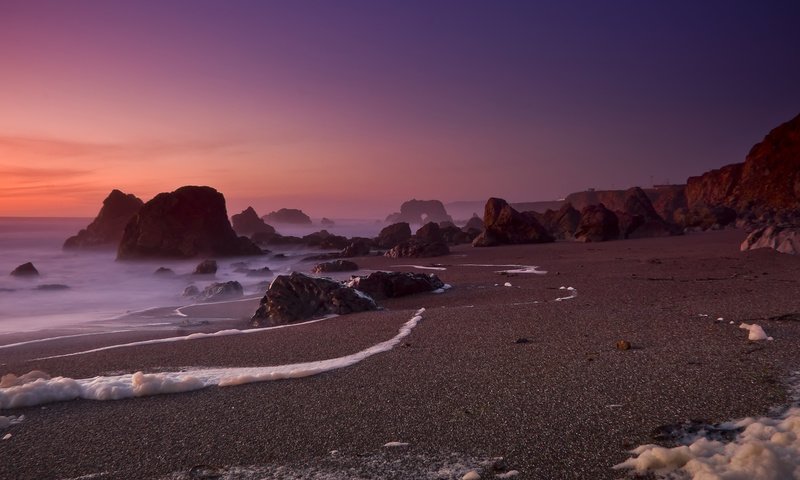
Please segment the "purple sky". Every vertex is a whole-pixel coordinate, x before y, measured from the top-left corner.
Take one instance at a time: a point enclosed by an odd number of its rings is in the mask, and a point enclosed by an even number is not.
[[[588,187],[616,188],[685,181],[685,177],[743,159],[750,147],[774,127],[800,113],[800,2],[715,2],[579,1],[572,2],[194,1],[0,1],[0,176],[0,215],[94,215],[103,197],[115,186],[145,198],[187,184],[212,184],[227,196],[231,213],[252,204],[261,214],[282,207],[301,207],[313,216],[385,216],[407,199],[480,200],[497,195],[514,202],[553,199]]]

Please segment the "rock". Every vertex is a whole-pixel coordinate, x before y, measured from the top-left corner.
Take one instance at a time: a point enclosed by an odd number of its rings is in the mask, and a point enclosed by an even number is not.
[[[320,221],[320,225],[326,227],[331,227],[335,226],[335,222],[332,220],[325,217],[323,217]]]
[[[226,256],[259,255],[263,252],[246,237],[237,237],[228,220],[224,196],[211,187],[187,186],[170,193],[161,193],[143,205],[137,214],[127,224],[119,245],[117,258],[122,260],[159,257],[188,258],[204,255],[209,256]]]
[[[154,275],[174,275],[175,273],[172,269],[164,267],[159,267],[154,273]]]
[[[117,246],[122,237],[126,225],[144,204],[142,200],[131,194],[127,194],[115,189],[106,198],[97,216],[85,229],[81,230],[78,234],[67,239],[63,245],[63,249],[79,249],[104,247],[113,248]]]
[[[675,223],[684,228],[694,230],[698,230],[719,229],[736,222],[737,214],[735,210],[729,207],[720,205],[712,207],[704,205],[698,205],[688,210],[680,209],[674,213],[674,217]]]
[[[264,236],[258,234],[254,234],[253,237],[257,243],[262,243],[268,245],[274,246],[297,245],[301,245],[305,244],[305,240],[302,238],[294,236],[284,236],[276,233],[264,239]]]
[[[281,208],[280,210],[271,212],[263,217],[262,218],[267,222],[281,224],[292,224],[307,225],[312,224],[311,218],[299,209],[293,209]]]
[[[760,213],[767,210],[780,211],[800,211],[800,114],[769,132],[764,139],[750,150],[744,162],[725,166],[688,179],[686,192],[689,209],[699,206],[723,206],[733,209],[740,215],[752,211]]]
[[[243,287],[238,281],[229,281],[228,282],[218,283],[214,283],[203,289],[200,293],[195,295],[195,298],[202,301],[217,301],[235,298],[243,296]]]
[[[342,260],[337,260],[323,263],[317,265],[312,268],[312,273],[325,273],[332,272],[355,271],[359,269],[358,265],[352,261]]]
[[[344,258],[363,256],[369,255],[372,243],[371,239],[355,238],[341,251],[340,256]]]
[[[391,248],[407,240],[411,237],[411,232],[410,225],[405,222],[400,222],[388,226],[382,229],[378,236],[375,240],[375,244],[380,248]]]
[[[548,209],[541,217],[540,222],[553,237],[557,239],[568,240],[573,238],[580,222],[581,216],[580,212],[573,207],[572,204],[567,202],[557,211]]]
[[[543,243],[555,241],[538,221],[532,213],[519,213],[508,204],[505,200],[497,198],[491,198],[486,202],[484,217],[484,230],[473,242],[473,246],[480,247],[507,244]]]
[[[193,285],[188,285],[184,290],[182,294],[182,296],[187,297],[193,297],[197,296],[200,293],[199,288]]]
[[[276,233],[275,228],[265,223],[257,214],[253,207],[249,207],[239,214],[237,214],[232,216],[232,227],[237,234],[241,235],[250,236],[256,234],[267,237]]]
[[[273,275],[273,272],[267,267],[263,267],[258,269],[248,269],[244,272],[247,277],[268,277]]]
[[[631,348],[631,344],[629,341],[623,340],[619,340],[616,344],[616,349],[619,350],[623,351],[630,350]]]
[[[657,214],[663,219],[671,219],[675,210],[682,208],[687,208],[686,185],[660,185],[646,189],[640,189],[650,201]],[[612,211],[625,211],[625,204],[630,194],[630,190],[591,190],[569,194],[564,201],[571,204],[576,210],[581,211],[588,206],[602,204]]]
[[[26,277],[39,276],[39,272],[31,262],[28,262],[18,266],[13,270],[11,271],[10,275],[20,277]]]
[[[483,221],[480,217],[475,214],[466,222],[463,228],[466,231],[473,229],[481,231],[484,227]]]
[[[433,222],[428,222],[423,226],[416,231],[415,236],[417,240],[428,243],[439,243],[444,242],[444,240],[441,229],[439,225]]]
[[[618,239],[620,235],[619,222],[615,213],[607,209],[602,203],[598,205],[592,205],[584,208],[581,214],[581,221],[575,234],[575,239],[579,241],[588,242],[595,242],[613,240]]]
[[[251,320],[251,324],[256,327],[280,325],[312,318],[329,314],[344,314],[378,309],[374,300],[363,293],[340,283],[326,278],[315,278],[295,272],[290,275],[281,275],[275,278],[261,301],[260,306]]]
[[[741,251],[752,250],[762,248],[770,248],[775,250],[780,253],[795,255],[800,254],[800,226],[783,226],[771,225],[771,226],[760,228],[752,232],[743,242],[740,247]]]
[[[349,245],[350,241],[346,237],[334,235],[323,229],[322,231],[313,233],[305,236],[302,239],[308,246],[317,247],[324,249],[333,249],[340,250]]]
[[[218,266],[216,261],[207,259],[198,264],[194,270],[193,274],[214,274],[218,271]]]
[[[444,242],[450,245],[456,245],[470,243],[474,237],[471,237],[469,233],[456,226],[448,226],[440,229],[442,238],[443,238]],[[475,236],[481,233],[477,230]]]
[[[422,258],[440,256],[446,255],[450,253],[448,246],[442,241],[434,242],[428,242],[415,239],[410,239],[393,247],[385,253],[385,257],[396,258],[410,257],[413,258]]]
[[[55,291],[66,290],[70,288],[68,285],[62,284],[41,284],[36,287],[36,290],[45,291]]]
[[[397,223],[406,222],[404,223],[422,224],[428,222],[433,222],[437,223],[445,221],[452,222],[452,218],[448,215],[444,206],[440,200],[419,200],[413,199],[402,204],[400,212],[389,215],[386,219],[387,222]]]
[[[413,294],[433,291],[443,287],[444,283],[434,274],[423,274],[396,272],[388,272],[378,271],[365,276],[354,276],[347,285],[368,294],[373,298],[377,299],[398,297]]]

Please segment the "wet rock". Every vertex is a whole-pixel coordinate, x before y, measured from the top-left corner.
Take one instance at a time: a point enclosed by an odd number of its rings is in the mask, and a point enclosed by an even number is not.
[[[358,265],[352,261],[342,260],[337,260],[323,263],[317,265],[312,268],[312,273],[325,273],[334,272],[355,271],[359,269]]]
[[[340,257],[347,258],[353,257],[366,256],[370,254],[371,247],[373,242],[369,239],[362,239],[351,239],[351,241],[340,253]]]
[[[384,256],[392,258],[402,258],[406,257],[413,258],[423,258],[447,255],[451,252],[448,247],[443,241],[433,242],[427,242],[415,239],[411,239],[397,245],[386,252]]]
[[[68,285],[62,284],[41,284],[36,287],[36,290],[45,291],[57,291],[66,290],[70,288]]]
[[[251,325],[258,327],[280,325],[312,318],[329,314],[344,314],[378,309],[374,300],[367,295],[350,287],[326,278],[316,278],[295,272],[290,275],[281,275],[275,278],[261,301],[261,305],[252,318]]]
[[[238,237],[228,221],[224,196],[211,187],[185,186],[173,192],[161,193],[143,205],[127,224],[118,248],[118,259],[128,260],[132,259],[166,257],[175,258],[190,258],[198,256],[223,256],[262,255],[262,251],[246,237]]]
[[[473,246],[479,247],[509,244],[543,243],[555,241],[552,237],[532,214],[528,212],[519,213],[504,200],[497,198],[490,198],[486,203],[484,215],[484,230],[473,242]]]
[[[154,275],[163,275],[167,276],[174,275],[175,273],[172,269],[164,267],[159,267],[154,273]]]
[[[80,230],[78,234],[67,239],[63,245],[64,249],[110,248],[116,248],[123,235],[126,225],[144,204],[142,200],[131,194],[127,194],[115,189],[106,197],[96,218],[84,229]]]
[[[197,265],[193,273],[197,275],[206,274],[215,274],[218,269],[217,261],[208,259],[204,260]]]
[[[615,213],[607,209],[603,204],[587,206],[582,212],[581,217],[581,221],[575,234],[575,239],[579,241],[588,242],[595,242],[613,240],[618,239],[620,235],[619,222]]]
[[[13,269],[9,275],[19,277],[28,277],[39,276],[39,272],[31,262],[28,262],[18,266],[14,270]]]
[[[410,225],[406,222],[400,222],[388,226],[382,229],[378,236],[375,240],[375,244],[380,248],[391,248],[411,238],[411,232]]]
[[[243,296],[243,287],[238,281],[229,281],[228,282],[214,283],[204,288],[202,291],[195,295],[198,300],[207,301],[218,301],[236,298]]]
[[[376,299],[391,298],[432,291],[444,287],[444,283],[434,274],[425,274],[377,271],[365,276],[354,276],[347,285],[362,291]]]
[[[197,286],[192,285],[188,285],[184,290],[182,294],[182,296],[187,297],[193,297],[197,296],[200,292],[200,291]]]

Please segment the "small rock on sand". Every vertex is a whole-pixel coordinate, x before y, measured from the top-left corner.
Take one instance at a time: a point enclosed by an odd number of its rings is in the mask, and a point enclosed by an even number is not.
[[[481,477],[479,473],[475,470],[471,470],[471,471],[465,474],[461,479],[462,480],[480,480]]]
[[[623,340],[619,340],[616,344],[616,348],[619,350],[623,351],[630,350],[631,348],[631,344],[629,341]]]

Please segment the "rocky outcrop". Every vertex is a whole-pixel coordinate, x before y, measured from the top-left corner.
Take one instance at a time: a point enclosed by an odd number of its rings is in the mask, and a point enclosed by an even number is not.
[[[626,191],[623,210],[617,213],[621,235],[625,238],[644,238],[661,237],[679,234],[680,230],[677,226],[667,222],[657,213],[649,198],[641,188],[635,187]]]
[[[690,209],[699,206],[723,206],[731,208],[741,215],[748,212],[781,211],[800,211],[800,114],[791,120],[770,131],[766,137],[752,148],[743,163],[729,165],[717,170],[713,170],[697,177],[689,177],[687,184],[687,198]]]
[[[282,208],[281,210],[271,212],[263,217],[262,217],[265,222],[279,224],[287,224],[310,225],[312,222],[309,216],[305,214],[302,210]]]
[[[473,241],[473,245],[477,247],[507,244],[541,243],[552,242],[553,238],[538,221],[532,213],[521,213],[512,208],[505,200],[497,198],[490,198],[486,203],[484,215],[484,231]]]
[[[320,221],[320,225],[324,227],[331,227],[335,226],[335,222],[327,217],[323,217]]]
[[[481,230],[485,227],[482,219],[476,215],[472,216],[466,223],[463,228],[466,231],[471,230],[469,229]]]
[[[329,314],[345,314],[378,309],[374,300],[360,291],[332,280],[324,278],[315,278],[296,272],[289,275],[278,276],[270,285],[251,321],[252,326],[262,327],[286,324]]]
[[[743,242],[740,247],[741,251],[752,250],[762,248],[770,248],[775,250],[780,253],[795,255],[800,255],[800,226],[783,226],[771,225],[771,226],[760,228],[752,232]]]
[[[438,200],[418,200],[414,199],[403,203],[399,213],[390,214],[385,221],[395,223],[404,222],[412,224],[422,224],[428,222],[433,222],[437,223],[445,221],[452,222],[452,218],[448,214],[442,202]]]
[[[229,282],[214,283],[208,286],[194,296],[196,299],[202,301],[219,301],[232,299],[242,297],[244,292],[241,284],[236,281],[227,281]]]
[[[39,276],[39,272],[31,262],[28,262],[18,266],[13,270],[10,273],[11,276],[22,277],[30,277]]]
[[[691,230],[698,230],[719,229],[732,224],[737,220],[737,212],[732,208],[720,205],[711,207],[701,204],[689,210],[681,209],[675,212],[674,217],[675,223],[684,228]]]
[[[369,255],[373,243],[372,240],[364,238],[353,238],[347,246],[340,251],[340,256],[344,258],[363,256]]]
[[[375,244],[380,248],[391,248],[411,238],[411,232],[410,225],[405,222],[400,222],[388,226],[382,229],[378,236],[375,240]]]
[[[208,259],[204,260],[197,265],[193,273],[197,275],[212,275],[216,273],[218,269],[218,265],[216,261]]]
[[[228,219],[224,196],[211,187],[199,186],[184,186],[173,192],[161,193],[143,205],[136,215],[132,217],[126,226],[118,248],[118,259],[132,259],[166,257],[177,258],[189,258],[202,255],[215,256],[259,255],[263,252],[246,237],[238,237],[232,228]]]
[[[366,276],[354,276],[347,285],[363,292],[376,299],[400,297],[413,294],[433,291],[444,287],[444,283],[434,274],[424,274],[376,271]]]
[[[325,273],[334,272],[357,271],[359,268],[357,264],[351,261],[345,260],[334,260],[336,261],[326,262],[318,264],[311,269],[312,273]]]
[[[619,222],[615,213],[607,208],[602,204],[596,205],[592,205],[585,207],[581,213],[581,221],[575,233],[575,239],[584,242],[597,242],[602,241],[615,240],[620,237]]]
[[[429,243],[438,242],[443,242],[444,240],[441,227],[437,224],[433,222],[428,222],[416,231],[414,236],[418,240]]]
[[[123,235],[125,226],[144,204],[142,200],[131,194],[127,194],[115,189],[106,198],[96,218],[84,229],[79,231],[77,235],[68,238],[63,245],[64,249],[96,248],[100,247],[115,248],[118,244]]]
[[[573,207],[571,203],[564,203],[558,211],[548,210],[540,216],[540,222],[554,238],[562,240],[569,240],[573,239],[581,218],[581,213]]]
[[[662,185],[655,187],[641,190],[648,198],[657,214],[663,219],[671,219],[677,209],[687,207],[685,185]],[[625,211],[625,204],[629,194],[630,190],[591,190],[572,193],[566,197],[565,202],[570,203],[576,210],[581,211],[588,206],[602,204],[607,208],[613,211]]]
[[[456,245],[469,243],[473,240],[474,236],[470,236],[470,233],[456,226],[449,226],[440,229],[441,235],[445,243],[449,245]],[[476,236],[481,232],[478,230],[472,230]]]
[[[396,258],[401,258],[405,257],[416,258],[421,258],[441,256],[446,255],[450,253],[449,247],[445,244],[443,240],[432,242],[415,239],[410,239],[393,247],[385,253],[385,257]]]
[[[320,232],[316,232],[302,237],[303,241],[306,245],[323,249],[331,249],[340,250],[346,247],[351,241],[345,237],[332,234],[325,230],[321,230]]]
[[[275,228],[267,224],[261,219],[253,208],[254,207],[249,207],[238,214],[232,216],[232,227],[237,234],[246,236],[250,236],[254,234],[258,234],[261,236],[265,236],[274,235],[276,232]]]

